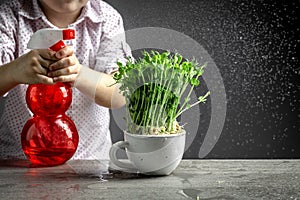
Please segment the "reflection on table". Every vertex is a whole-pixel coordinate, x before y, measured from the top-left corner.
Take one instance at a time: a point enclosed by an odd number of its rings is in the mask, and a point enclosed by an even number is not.
[[[183,160],[175,171],[170,176],[145,176],[137,172],[133,173],[123,172],[112,168],[108,160],[72,160],[63,165],[54,167],[44,167],[42,168],[32,167],[28,161],[14,161],[0,160],[0,199],[286,199],[293,200],[300,199],[300,160]]]

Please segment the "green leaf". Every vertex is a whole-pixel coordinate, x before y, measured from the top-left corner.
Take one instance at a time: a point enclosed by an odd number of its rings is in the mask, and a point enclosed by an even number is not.
[[[198,99],[199,102],[203,103],[207,101],[207,97],[210,95],[210,91],[208,91],[204,96],[200,96]]]
[[[123,67],[123,64],[122,63],[118,61],[117,63],[118,67]]]
[[[176,54],[177,60],[178,61],[176,63],[180,64],[182,60],[182,56],[178,54]]]
[[[194,78],[191,79],[191,83],[193,86],[197,86],[201,83],[200,82],[198,79]]]

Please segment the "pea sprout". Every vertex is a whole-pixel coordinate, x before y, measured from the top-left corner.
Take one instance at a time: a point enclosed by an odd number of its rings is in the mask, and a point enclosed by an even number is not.
[[[127,123],[128,132],[135,134],[174,134],[181,130],[181,126],[178,125],[177,119],[182,113],[200,103],[205,103],[210,94],[209,90],[205,95],[199,97],[197,102],[190,104],[190,97],[194,88],[200,85],[199,77],[203,74],[206,64],[200,65],[195,61],[184,61],[182,56],[178,53],[171,55],[169,51],[160,53],[156,51],[147,52],[143,50],[141,58],[134,60],[131,57],[127,58],[126,64],[118,63],[119,68],[118,72],[114,74],[114,79],[120,86],[120,90],[126,99]],[[180,104],[181,97],[185,100]],[[191,86],[188,91],[189,84]],[[187,90],[187,95],[185,96]]]

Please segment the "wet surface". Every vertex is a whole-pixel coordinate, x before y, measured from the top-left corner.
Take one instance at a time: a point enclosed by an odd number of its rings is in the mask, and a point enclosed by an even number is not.
[[[61,166],[37,168],[29,167],[28,162],[24,161],[0,161],[0,193],[1,199],[227,199],[288,199],[295,200],[300,198],[300,160],[292,160],[288,161],[284,160],[183,160],[175,171],[170,176],[147,176],[136,173],[128,173],[113,169],[109,165],[108,161],[75,160]]]

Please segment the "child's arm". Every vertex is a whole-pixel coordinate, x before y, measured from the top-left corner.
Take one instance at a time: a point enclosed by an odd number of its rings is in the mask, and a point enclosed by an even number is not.
[[[115,84],[115,80],[113,78],[113,74],[108,74],[96,71],[84,66],[84,67],[81,68],[79,75],[76,80],[75,85],[75,87],[87,96],[94,100],[97,104],[110,108],[115,109],[121,107],[126,104],[125,103],[125,99],[121,93],[120,92],[118,86],[118,84]]]

